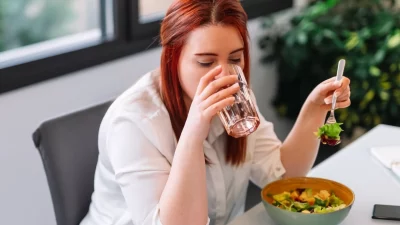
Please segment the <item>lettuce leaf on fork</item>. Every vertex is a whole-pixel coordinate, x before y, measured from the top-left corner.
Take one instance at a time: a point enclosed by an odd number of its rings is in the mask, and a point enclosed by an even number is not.
[[[325,124],[319,128],[317,132],[314,133],[321,141],[323,144],[327,144],[333,146],[338,144],[341,142],[340,137],[340,133],[343,131],[341,127],[339,126],[343,124],[344,123],[335,123],[331,124]]]
[[[320,127],[317,132],[313,133],[319,138],[324,135],[331,139],[340,139],[340,133],[343,131],[341,127],[339,126],[343,124],[344,123],[336,123],[332,124],[326,124]]]

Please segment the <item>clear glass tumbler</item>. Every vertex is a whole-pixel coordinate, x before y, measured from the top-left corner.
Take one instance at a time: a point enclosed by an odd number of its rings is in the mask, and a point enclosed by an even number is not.
[[[229,70],[228,74],[232,75],[237,74],[239,82],[240,90],[234,95],[235,101],[233,105],[226,107],[218,113],[219,116],[228,134],[229,135],[236,138],[243,137],[247,136],[255,131],[259,127],[260,122],[256,108],[250,94],[250,90],[249,88],[243,72],[240,66],[232,64],[228,66]]]

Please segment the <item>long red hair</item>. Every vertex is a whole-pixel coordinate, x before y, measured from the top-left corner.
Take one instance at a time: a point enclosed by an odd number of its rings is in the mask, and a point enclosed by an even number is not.
[[[189,33],[195,29],[207,25],[216,25],[233,26],[238,30],[244,43],[244,73],[249,84],[249,72],[249,49],[247,25],[247,15],[241,5],[239,0],[175,0],[168,10],[165,17],[162,22],[161,27],[160,36],[162,48],[161,61],[161,95],[170,116],[173,129],[177,140],[179,139],[187,118],[188,110],[184,102],[183,93],[178,76],[178,64],[180,55]],[[226,162],[235,165],[239,165],[244,162],[246,155],[246,138],[235,138],[228,136],[226,147]]]

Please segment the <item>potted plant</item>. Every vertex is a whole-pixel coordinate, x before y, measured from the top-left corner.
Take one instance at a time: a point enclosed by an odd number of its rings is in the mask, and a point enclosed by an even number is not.
[[[269,63],[273,61],[277,62],[277,72],[279,77],[277,94],[272,103],[280,115],[292,119],[296,118],[305,99],[315,86],[324,80],[336,75],[337,63],[342,57],[346,60],[345,75],[351,79],[351,104],[350,108],[337,110],[337,120],[343,123],[344,135],[348,137],[352,136],[358,128],[368,130],[381,123],[393,125],[400,125],[400,13],[394,0],[326,0],[310,2],[299,14],[292,17],[289,24],[285,27],[276,24],[273,17],[265,18],[264,28],[267,32],[260,41],[260,46],[265,53],[263,63]]]

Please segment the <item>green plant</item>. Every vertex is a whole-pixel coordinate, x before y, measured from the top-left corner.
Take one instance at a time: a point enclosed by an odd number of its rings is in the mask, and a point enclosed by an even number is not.
[[[352,105],[346,109],[337,110],[338,121],[343,123],[343,133],[347,136],[351,136],[355,127],[370,129],[376,125],[382,123],[394,125],[400,125],[400,12],[395,6],[396,2],[392,0],[327,0],[312,2],[299,14],[292,17],[286,31],[280,32],[275,31],[285,28],[276,24],[273,17],[266,18],[264,25],[267,32],[260,41],[260,46],[265,52],[264,63],[277,62],[277,71],[279,75],[278,91],[273,103],[280,115],[293,119],[296,118],[304,101],[315,86],[324,80],[336,75],[337,62],[342,58],[346,59],[345,75],[351,79],[351,97]]]

